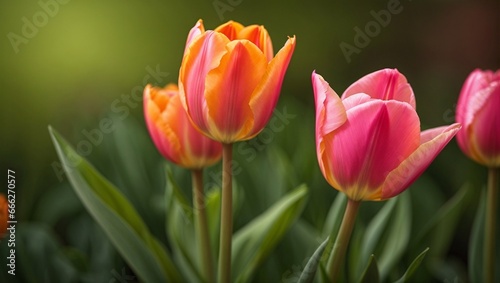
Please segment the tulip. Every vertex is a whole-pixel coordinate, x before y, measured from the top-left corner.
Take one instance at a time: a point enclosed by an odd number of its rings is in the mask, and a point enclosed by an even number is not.
[[[484,248],[484,261],[483,268],[484,282],[495,282],[494,274],[495,254],[495,230],[497,210],[498,188],[498,184],[500,176],[500,116],[498,112],[500,111],[500,69],[495,72],[476,69],[467,78],[462,88],[457,104],[456,121],[463,124],[464,128],[457,133],[457,139],[459,146],[466,155],[480,164],[488,167],[488,175]]]
[[[147,85],[144,91],[144,110],[146,123],[150,134],[156,147],[165,158],[178,165],[191,170],[192,176],[194,209],[198,212],[194,214],[196,226],[195,230],[203,268],[203,275],[206,282],[214,282],[214,277],[207,218],[205,208],[203,188],[203,176],[202,169],[211,165],[220,160],[222,153],[222,144],[210,139],[202,134],[191,124],[190,120],[181,104],[178,88],[175,84],[169,84],[163,89]]]
[[[8,211],[8,202],[4,194],[0,194],[0,238],[4,237],[7,231]]]
[[[360,202],[366,200],[384,200],[400,194],[418,178],[461,127],[458,123],[453,125],[434,128],[421,132],[419,118],[417,114],[414,94],[405,77],[395,69],[384,69],[367,75],[348,87],[340,98],[321,76],[313,72],[312,79],[316,109],[316,147],[319,166],[325,178],[330,185],[348,196],[348,203],[338,235],[331,235],[336,241],[328,263],[328,272],[331,280],[336,281],[345,254]]]
[[[384,200],[398,195],[417,179],[460,128],[459,124],[434,128],[421,132],[419,118],[416,111],[414,94],[405,77],[396,70],[385,69],[367,75],[350,86],[340,98],[320,75],[313,73],[312,77],[316,107],[316,145],[318,161],[322,172],[329,184],[355,201],[368,200]]]
[[[169,84],[163,89],[147,85],[144,91],[144,110],[147,127],[155,145],[161,154],[168,160],[182,167],[190,169],[199,169],[210,166],[220,160],[222,152],[222,145],[204,136],[193,127],[181,104],[177,86],[173,84]]]
[[[208,137],[223,143],[223,163],[221,210],[221,224],[219,254],[219,282],[226,283],[231,281],[232,206],[232,143],[251,139],[261,132],[270,118],[277,102],[284,76],[295,47],[295,37],[289,38],[282,49],[274,56],[271,39],[266,29],[262,26],[256,25],[244,26],[232,20],[212,30],[205,31],[201,19],[189,32],[179,75],[179,90],[182,103],[189,117],[197,129]]]
[[[251,25],[246,27],[236,22],[230,21],[212,30],[205,31],[201,19],[189,33],[179,75],[179,89],[182,102],[193,123],[202,133],[215,140],[228,144],[253,138],[265,127],[277,102],[285,73],[295,47],[295,37],[289,38],[282,49],[273,58],[273,49],[271,40],[267,31],[263,26]]]
[[[457,135],[457,140],[460,147],[465,154],[476,162],[488,167],[500,167],[500,117],[499,113],[500,109],[500,70],[495,72],[476,69],[469,76],[466,80],[463,86],[458,100],[456,116],[456,121],[462,124],[463,128]]]

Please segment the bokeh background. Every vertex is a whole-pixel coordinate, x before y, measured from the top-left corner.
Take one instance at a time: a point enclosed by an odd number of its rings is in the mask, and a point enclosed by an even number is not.
[[[36,1],[1,1],[0,6],[0,40],[1,136],[0,160],[2,171],[15,170],[17,179],[16,204],[18,255],[18,268],[15,279],[6,275],[3,253],[0,261],[2,282],[66,282],[71,278],[77,282],[109,282],[125,275],[132,281],[134,276],[80,203],[63,174],[47,130],[50,124],[76,147],[80,145],[88,160],[129,197],[155,234],[165,240],[161,201],[165,183],[163,172],[164,162],[153,146],[145,128],[141,102],[137,99],[146,83],[162,86],[170,82],[176,82],[187,33],[199,18],[203,19],[206,28],[211,29],[229,20],[235,20],[245,25],[264,24],[272,38],[275,52],[285,43],[287,36],[297,35],[297,46],[286,75],[277,109],[289,113],[291,117],[284,128],[245,146],[253,151],[252,158],[242,150],[235,150],[235,157],[243,169],[236,179],[242,189],[245,199],[236,221],[236,229],[269,206],[287,191],[304,182],[310,187],[308,202],[301,218],[263,267],[255,282],[287,282],[319,243],[319,234],[310,231],[320,231],[336,192],[323,180],[316,161],[314,138],[314,104],[310,78],[313,69],[321,74],[339,94],[361,76],[382,68],[396,68],[406,76],[414,90],[423,129],[452,123],[457,99],[463,82],[472,69],[500,69],[500,5],[498,1],[367,1],[360,3],[341,1],[267,1],[261,0],[115,1],[40,0]],[[475,192],[470,194],[439,264],[428,264],[420,271],[426,278],[438,281],[465,282],[467,277],[467,248],[476,207],[486,179],[486,171],[462,155],[453,140],[411,189],[414,232],[467,182]],[[364,46],[356,46],[357,28],[364,30],[375,19],[373,14],[389,8],[395,5],[399,11],[371,34]],[[103,119],[114,119],[114,130],[92,136]],[[361,222],[380,207],[380,203],[363,204]],[[174,168],[175,173],[189,196],[189,174]],[[340,48],[343,43],[358,49],[347,57]],[[409,259],[419,253],[408,250]],[[0,191],[6,193],[6,185]]]

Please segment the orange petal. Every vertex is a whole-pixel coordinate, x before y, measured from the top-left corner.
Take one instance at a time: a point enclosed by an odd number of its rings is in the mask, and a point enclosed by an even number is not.
[[[250,134],[249,138],[256,136],[265,126],[270,118],[278,100],[283,80],[294,50],[296,43],[295,37],[293,37],[288,39],[283,48],[279,51],[274,59],[270,61],[266,71],[263,76],[259,84],[253,93],[250,102],[250,106],[252,110],[255,120],[252,131]]]
[[[217,27],[214,31],[219,32],[227,36],[230,41],[238,39],[238,35],[239,33],[244,27],[243,25],[237,22],[233,21],[228,21],[228,22]]]
[[[210,71],[206,77],[206,89],[205,93],[210,120],[210,135],[216,140],[223,142],[228,143],[243,139],[250,130],[254,121],[254,116],[249,106],[251,97],[253,91],[259,83],[266,70],[267,64],[267,60],[260,50],[248,40],[238,40],[230,42],[227,46],[227,52],[222,58],[218,67]]]
[[[238,35],[238,39],[245,39],[249,40],[254,43],[258,47],[259,47],[266,56],[268,61],[272,60],[274,56],[273,48],[271,39],[268,32],[263,26],[256,25],[252,25],[246,27],[240,31]]]

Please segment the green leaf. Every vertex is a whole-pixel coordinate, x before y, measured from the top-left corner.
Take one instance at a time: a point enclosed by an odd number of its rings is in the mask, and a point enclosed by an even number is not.
[[[377,262],[374,255],[372,254],[369,259],[368,264],[360,279],[359,283],[376,283],[380,282],[378,267]]]
[[[411,205],[410,196],[408,193],[404,193],[399,195],[394,217],[388,228],[388,235],[385,244],[379,257],[378,263],[381,280],[383,282],[388,274],[401,258],[405,251],[409,242],[411,229]]]
[[[77,154],[71,146],[53,129],[49,126],[49,131],[55,147],[69,180],[78,196],[88,211],[105,232],[119,252],[138,276],[145,282],[162,282],[169,281],[178,282],[181,278],[170,258],[161,244],[150,232],[132,205],[114,186],[95,170],[87,161]]]
[[[359,257],[356,274],[360,274],[366,265],[366,259],[371,259],[370,255],[374,254],[378,244],[382,241],[381,240],[382,235],[386,228],[392,213],[395,207],[399,197],[396,197],[387,201],[385,205],[379,211],[372,220],[366,228],[362,242],[362,245]]]
[[[324,250],[325,249],[329,239],[327,238],[324,242],[320,244],[320,245],[313,254],[311,258],[310,258],[301,274],[299,279],[296,283],[312,283],[314,279],[318,266],[319,263]]]
[[[468,256],[469,262],[468,264],[469,278],[472,283],[479,283],[484,282],[483,277],[483,256],[484,234],[485,217],[486,195],[483,190],[483,192],[481,196],[476,215],[474,219],[469,246]]]
[[[201,282],[201,268],[199,260],[200,256],[196,243],[194,227],[193,209],[184,196],[180,188],[177,184],[172,173],[169,166],[166,167],[167,177],[167,184],[165,192],[165,202],[167,203],[166,218],[166,232],[170,241],[172,242],[172,247],[173,254],[177,261],[186,278],[190,282]]]
[[[440,257],[447,251],[453,237],[456,233],[456,228],[462,216],[462,213],[470,202],[472,198],[473,191],[471,190],[469,185],[464,185],[453,197],[442,206],[420,231],[415,238],[411,246],[415,246],[423,242],[426,237],[432,237],[429,241],[425,240],[426,244],[432,246],[431,257]]]
[[[233,272],[232,270],[233,282],[247,282],[257,267],[267,256],[277,244],[299,215],[304,205],[307,193],[307,188],[304,184],[283,197],[264,212],[235,233],[233,237],[232,260]]]
[[[324,237],[329,237],[329,242],[328,242],[324,252],[325,253],[321,260],[322,260],[323,264],[326,264],[336,239],[342,220],[345,209],[347,202],[347,198],[345,194],[341,193],[337,193],[337,195],[333,203],[330,208],[329,212],[326,218],[322,233]]]
[[[418,267],[419,267],[425,256],[429,250],[429,248],[426,248],[423,252],[418,255],[412,262],[402,277],[397,281],[394,283],[404,283],[408,282],[411,277]]]

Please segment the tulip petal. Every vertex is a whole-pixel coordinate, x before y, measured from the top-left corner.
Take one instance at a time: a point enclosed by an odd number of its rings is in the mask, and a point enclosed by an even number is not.
[[[214,31],[219,32],[227,36],[229,40],[234,41],[232,40],[240,39],[238,36],[239,32],[244,28],[244,26],[237,22],[233,21],[228,21],[228,22],[217,27]]]
[[[254,44],[247,40],[237,40],[230,42],[227,46],[227,52],[220,61],[220,65],[208,73],[206,79],[206,98],[208,110],[210,118],[210,128],[211,136],[216,140],[228,143],[238,140],[247,134],[252,128],[254,121],[254,115],[250,107],[250,102],[253,92],[266,72],[267,60],[260,50]]]
[[[419,146],[420,136],[420,125],[417,114],[409,104],[396,101],[373,100],[347,110],[347,122],[335,131],[325,136],[325,151],[323,157],[323,162],[328,164],[329,172],[335,172],[335,181],[340,187],[351,199],[360,200],[373,198],[375,194],[381,194],[376,189],[382,184],[388,174],[395,168]]]
[[[352,95],[359,93],[365,93],[374,98],[385,100],[397,100],[408,103],[415,109],[416,107],[415,100],[412,88],[408,83],[404,75],[403,75],[396,69],[384,69],[372,73],[365,76],[360,79],[347,88],[341,97],[344,99]]]
[[[144,91],[144,108],[145,118],[148,130],[156,147],[164,157],[175,163],[179,163],[180,161],[179,152],[181,147],[178,139],[174,131],[169,126],[162,117],[163,114],[169,106],[173,94],[168,92],[158,93],[162,90],[147,85]]]
[[[268,62],[272,60],[274,56],[273,48],[271,39],[267,31],[263,26],[256,25],[252,25],[244,28],[240,31],[238,35],[238,39],[245,39],[249,40],[255,44],[266,55]]]
[[[205,32],[204,26],[203,25],[203,21],[200,19],[190,31],[187,38],[185,47],[184,54],[185,54],[189,46],[197,36],[198,36]]]
[[[410,186],[425,170],[459,130],[462,127],[457,123],[449,126],[445,126],[427,130],[421,133],[421,145],[407,158],[396,168],[388,174],[381,188],[382,193],[379,200],[381,200],[390,198],[399,194]]]
[[[253,92],[250,102],[250,107],[253,113],[253,116],[257,118],[254,122],[252,131],[249,133],[247,138],[249,139],[257,135],[265,126],[269,120],[278,100],[283,80],[289,63],[293,54],[296,42],[295,37],[293,37],[288,39],[284,46],[269,63],[265,72],[261,78],[260,82]]]
[[[319,166],[325,177],[333,187],[339,188],[338,184],[333,176],[328,176],[324,173],[332,171],[329,168],[329,163],[324,160],[325,143],[324,143],[323,139],[325,135],[335,130],[346,122],[347,118],[345,109],[340,98],[324,79],[322,76],[313,72],[312,75],[312,81],[316,110],[316,123],[315,128],[316,134],[316,149]]]
[[[345,123],[347,117],[345,108],[340,98],[324,79],[322,76],[313,72],[312,77],[313,92],[315,97],[316,115],[316,135],[321,137],[333,131]]]
[[[194,125],[201,131],[206,133],[208,127],[205,94],[205,82],[208,72],[218,66],[223,55],[227,53],[226,44],[230,42],[226,36],[220,33],[211,31],[207,31],[193,41],[184,56],[179,75],[179,93],[183,106],[188,113]],[[190,93],[187,98],[185,93]]]
[[[480,91],[474,96],[484,100],[482,107],[475,112],[475,117],[470,128],[465,130],[470,131],[469,135],[473,144],[472,149],[478,152],[472,153],[478,155],[477,159],[481,159],[481,164],[488,164],[491,166],[500,166],[500,116],[498,112],[500,109],[500,81],[491,83],[490,86]]]

